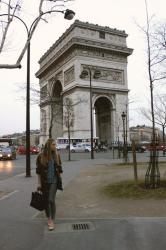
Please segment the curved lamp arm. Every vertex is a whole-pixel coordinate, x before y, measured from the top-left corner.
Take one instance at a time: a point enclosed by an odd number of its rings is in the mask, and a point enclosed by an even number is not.
[[[16,18],[23,23],[25,28],[26,28],[27,34],[27,39],[23,49],[22,50],[20,55],[17,60],[16,64],[12,65],[4,64],[0,64],[0,68],[21,68],[21,64],[20,64],[25,53],[30,42],[34,32],[39,22],[42,18],[44,15],[54,13],[60,13],[64,14],[64,18],[68,20],[70,20],[74,17],[75,13],[74,11],[67,9],[65,11],[55,10],[48,11],[44,12],[40,12],[42,13],[36,18],[35,19],[32,23],[29,29],[28,28],[25,22],[19,17],[15,15],[11,15]],[[8,16],[8,14],[1,14],[0,17],[4,16]]]

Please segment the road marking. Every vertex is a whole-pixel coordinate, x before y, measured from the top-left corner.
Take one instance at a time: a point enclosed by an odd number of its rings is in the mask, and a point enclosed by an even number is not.
[[[18,177],[25,176],[26,178],[26,172],[23,173],[19,174],[18,174],[14,176],[15,178],[15,176]],[[31,170],[31,173],[35,173],[35,170]],[[31,177],[32,177],[32,176],[31,175]]]
[[[14,190],[14,191],[8,194],[3,196],[3,197],[0,198],[0,200],[3,200],[10,197],[11,196],[15,193],[19,192],[19,190]]]

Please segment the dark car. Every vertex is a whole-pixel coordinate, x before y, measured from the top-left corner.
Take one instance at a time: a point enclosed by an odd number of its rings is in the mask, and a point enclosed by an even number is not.
[[[2,148],[0,148],[0,160],[11,160],[16,159],[16,151],[14,150],[11,149],[13,148],[7,147],[6,148],[4,147]]]
[[[135,148],[136,152],[142,153],[146,151],[146,147],[141,145],[135,145]],[[132,151],[132,145],[127,145],[127,150],[128,152]],[[120,150],[123,151],[123,146],[122,147],[121,145]]]
[[[136,145],[136,151],[140,153],[142,153],[146,151],[146,147],[141,145]]]

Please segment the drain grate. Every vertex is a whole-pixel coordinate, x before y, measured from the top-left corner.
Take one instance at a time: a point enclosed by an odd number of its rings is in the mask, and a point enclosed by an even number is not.
[[[79,222],[77,223],[73,223],[71,226],[71,230],[74,231],[83,231],[90,230],[91,231],[95,229],[95,228],[92,222],[87,222],[81,223],[83,222]]]
[[[87,221],[85,222],[69,223],[57,223],[55,228],[56,229],[50,232],[46,226],[45,229],[45,233],[56,233],[73,232],[81,232],[94,231],[95,229],[95,227],[93,223],[88,221],[87,223]]]
[[[89,230],[90,229],[90,225],[87,223],[75,223],[77,224],[72,224],[72,229],[75,230]]]

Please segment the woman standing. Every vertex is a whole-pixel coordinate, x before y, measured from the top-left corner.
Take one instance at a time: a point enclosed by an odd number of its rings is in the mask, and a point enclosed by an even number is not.
[[[38,190],[41,190],[46,196],[46,207],[45,211],[48,221],[48,228],[49,230],[53,230],[55,226],[54,222],[56,211],[55,197],[56,195],[57,189],[61,189],[62,191],[61,175],[62,171],[60,155],[58,154],[55,141],[52,139],[48,139],[44,146],[44,147],[43,151],[39,154],[37,158],[36,163],[37,169],[36,167],[36,172],[38,176]]]

